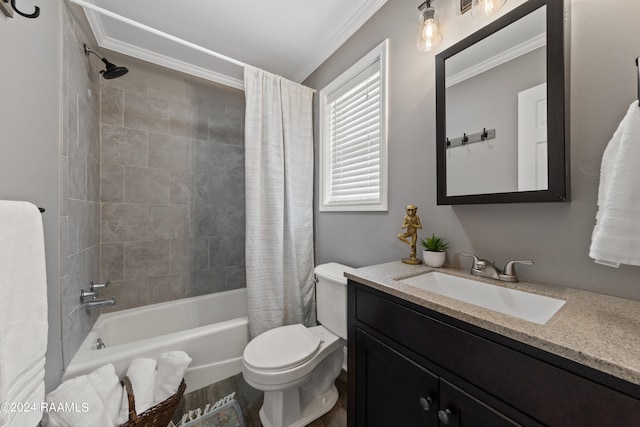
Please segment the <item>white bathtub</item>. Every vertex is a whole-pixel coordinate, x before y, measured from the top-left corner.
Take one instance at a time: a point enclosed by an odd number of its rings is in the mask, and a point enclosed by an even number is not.
[[[185,376],[187,391],[193,391],[241,372],[243,351],[248,342],[248,326],[246,289],[240,289],[157,304],[100,315],[94,326],[71,361],[63,376],[63,380],[88,373],[105,364],[112,363],[118,375],[123,376],[132,360],[141,357],[157,358],[165,351],[182,350],[188,353],[193,360]],[[107,347],[99,350],[95,346],[99,337]]]

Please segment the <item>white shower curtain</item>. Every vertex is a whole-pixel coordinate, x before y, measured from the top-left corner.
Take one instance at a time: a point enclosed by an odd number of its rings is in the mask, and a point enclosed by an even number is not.
[[[313,166],[312,89],[258,69],[246,66],[244,75],[246,104],[245,123],[245,189],[246,211],[246,274],[250,332],[252,337],[275,327],[297,323],[315,325],[315,311],[313,281]]]

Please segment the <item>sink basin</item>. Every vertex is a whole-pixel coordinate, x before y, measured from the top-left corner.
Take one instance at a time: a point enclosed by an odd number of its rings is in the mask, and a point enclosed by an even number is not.
[[[545,324],[565,304],[564,300],[544,296],[498,286],[466,278],[435,272],[431,272],[420,275],[399,280],[400,283],[415,287],[468,303],[472,304],[538,324]]]

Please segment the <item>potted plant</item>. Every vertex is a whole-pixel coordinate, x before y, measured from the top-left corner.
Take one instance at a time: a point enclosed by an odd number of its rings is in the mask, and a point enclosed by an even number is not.
[[[446,256],[446,250],[449,244],[444,238],[439,237],[432,233],[430,238],[423,239],[419,242],[423,248],[423,260],[425,264],[431,267],[440,267],[444,264]]]

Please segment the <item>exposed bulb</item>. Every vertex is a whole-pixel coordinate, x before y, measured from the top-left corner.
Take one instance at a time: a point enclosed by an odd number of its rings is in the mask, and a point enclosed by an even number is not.
[[[434,50],[442,42],[443,38],[440,32],[438,19],[435,8],[429,8],[420,14],[420,24],[417,37],[417,50],[420,52],[428,52]]]
[[[500,9],[506,2],[506,0],[473,0],[472,5],[472,16],[477,17],[486,17],[491,15]]]
[[[439,34],[438,27],[434,21],[433,19],[428,19],[430,20],[425,21],[423,32],[423,38],[426,39],[433,39]]]

